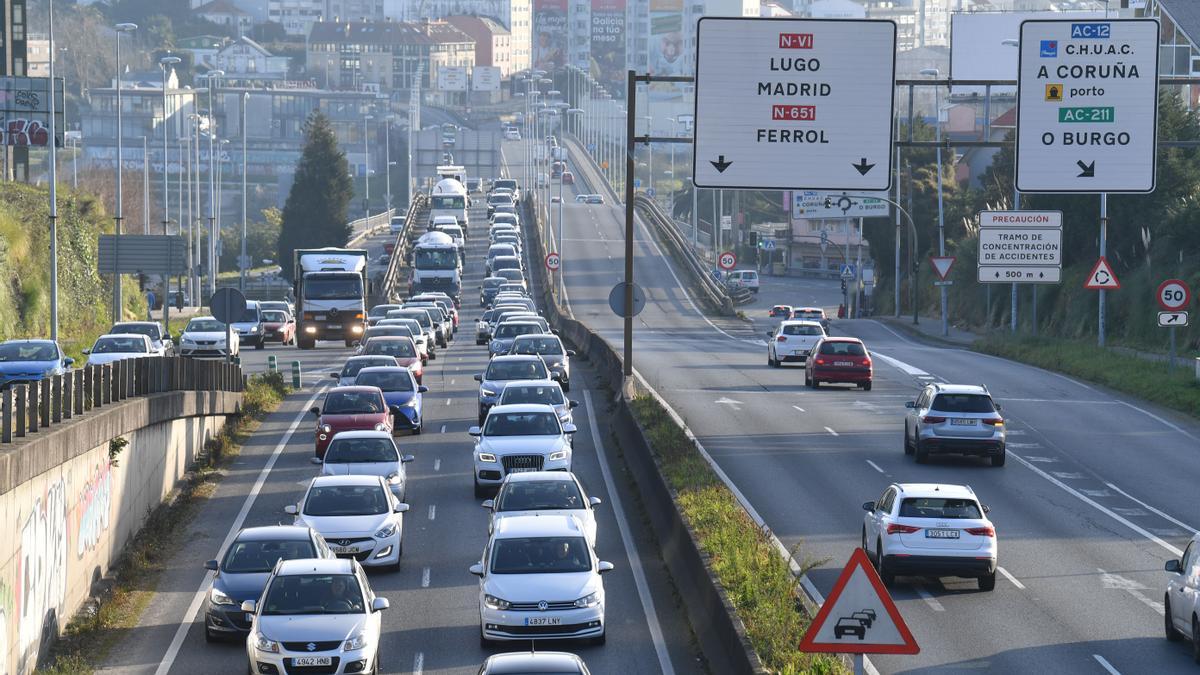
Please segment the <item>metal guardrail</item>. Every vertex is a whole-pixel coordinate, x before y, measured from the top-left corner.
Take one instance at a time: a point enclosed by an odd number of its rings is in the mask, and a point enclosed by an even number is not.
[[[653,200],[639,194],[635,196],[634,205],[644,221],[655,229],[670,251],[672,256],[680,265],[692,281],[692,290],[696,291],[701,298],[714,309],[725,314],[732,314],[735,301],[726,287],[711,276],[706,266],[700,259],[674,223]]]
[[[215,391],[244,392],[244,380],[241,366],[217,361],[204,361],[181,357],[152,357],[124,360],[102,365],[90,365],[32,383],[14,384],[0,390],[0,443],[12,443],[49,426],[63,423],[97,408],[135,397],[171,391]]]
[[[398,284],[402,283],[402,270],[407,269],[407,257],[415,238],[409,235],[414,232],[425,233],[413,223],[428,223],[430,207],[428,196],[422,193],[417,193],[413,198],[406,216],[404,227],[397,235],[395,246],[381,284],[379,295],[386,301],[390,299]]]
[[[379,230],[386,227],[390,227],[391,218],[394,213],[394,209],[390,209],[381,213],[373,215],[368,218],[361,218],[350,222],[351,231],[359,231],[347,243],[347,248],[353,248],[369,237],[377,234]]]

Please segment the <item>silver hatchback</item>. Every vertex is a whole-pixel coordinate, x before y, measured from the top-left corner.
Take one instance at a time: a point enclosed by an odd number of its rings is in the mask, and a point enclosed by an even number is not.
[[[1005,422],[999,411],[1001,407],[995,403],[986,387],[979,385],[960,385],[933,383],[924,387],[915,401],[906,402],[904,449],[906,454],[914,455],[917,463],[926,463],[931,454],[958,454],[988,457],[993,467],[1003,466],[1006,458],[1006,437]]]

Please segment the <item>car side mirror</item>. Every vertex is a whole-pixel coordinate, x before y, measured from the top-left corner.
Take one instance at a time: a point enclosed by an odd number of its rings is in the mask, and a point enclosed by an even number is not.
[[[1177,559],[1170,559],[1172,560],[1167,560],[1164,567],[1165,571],[1178,574],[1182,573],[1182,569],[1181,562]]]
[[[482,382],[482,376],[481,374],[477,374],[475,375],[474,376],[474,380],[478,382]]]
[[[422,394],[427,393],[429,390],[428,386],[420,385],[417,391]]]
[[[390,608],[390,603],[388,599],[383,597],[377,597],[372,600],[371,610],[375,612],[386,610]]]
[[[987,505],[981,505],[982,510],[985,514],[990,512],[990,507]]]
[[[323,464],[323,460],[320,458],[315,456],[310,458],[310,462],[311,464],[319,466]]]
[[[602,504],[602,500],[599,498],[594,496],[589,498],[589,505],[594,508]]]
[[[579,402],[576,400],[568,400],[568,405],[570,409],[573,409],[579,406]]]
[[[240,608],[241,612],[251,613],[255,613],[257,606],[256,600],[246,600],[241,603]]]
[[[217,571],[219,570],[219,562],[214,559],[213,560],[209,560],[204,563],[204,567],[206,570]]]
[[[573,434],[577,432],[577,427],[573,424],[564,424],[562,427],[564,433],[569,434]]]
[[[298,509],[296,505],[286,505],[284,508],[285,513],[293,516],[298,514]]]
[[[408,512],[410,508],[409,504],[405,503],[397,503],[393,508],[393,513],[403,513]]]
[[[610,562],[606,561],[599,561],[597,569],[600,574],[606,573],[614,569],[614,565]]]
[[[875,502],[873,501],[863,502],[862,506],[863,510],[869,512],[875,510]]]
[[[71,365],[75,363],[75,359],[71,357],[66,357],[63,361],[64,365],[68,365],[67,366]]]
[[[318,406],[314,406],[309,409],[309,413],[320,416],[321,412],[320,407]]]
[[[572,357],[576,356],[576,351],[574,350],[568,350],[567,349],[566,354],[568,357]]]
[[[769,331],[765,331],[765,332],[768,337],[772,337],[773,335],[773,331],[767,330]]]
[[[340,374],[336,372],[332,372],[331,374],[330,372],[330,377],[334,379],[338,379],[340,378]]]
[[[1003,406],[997,403],[993,405],[997,411],[999,411],[1003,410]]]
[[[401,463],[409,463],[415,461],[415,456],[410,454],[408,455],[401,455]]]
[[[487,499],[489,500],[485,500],[480,504],[484,508],[490,510],[494,509],[495,500],[491,499]]]
[[[916,405],[915,401],[907,401],[904,406],[908,409],[915,409]]]
[[[468,431],[468,434],[476,437],[481,436],[482,432],[480,426],[471,426]]]
[[[89,348],[85,348],[81,350],[81,354],[87,355],[91,353],[91,349]]]
[[[482,564],[478,563],[469,566],[469,572],[476,576],[482,577],[484,572]]]

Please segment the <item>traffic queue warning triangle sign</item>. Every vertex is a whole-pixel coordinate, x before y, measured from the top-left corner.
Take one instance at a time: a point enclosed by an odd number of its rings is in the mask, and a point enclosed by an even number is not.
[[[1090,272],[1084,285],[1085,289],[1096,290],[1113,290],[1120,289],[1120,283],[1107,260],[1102,255]]]
[[[799,649],[804,652],[918,654],[920,649],[863,549],[857,547],[799,645]]]
[[[930,259],[934,269],[940,280],[945,281],[953,264],[956,260],[956,257],[948,256],[939,257],[937,256],[931,256]]]

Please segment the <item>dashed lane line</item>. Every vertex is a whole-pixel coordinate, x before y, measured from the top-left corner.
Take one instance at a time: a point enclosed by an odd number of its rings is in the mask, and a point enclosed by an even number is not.
[[[1098,654],[1092,654],[1093,658],[1111,675],[1121,675],[1121,673],[1114,667],[1102,656]]]
[[[1024,590],[1026,587],[1013,575],[1004,568],[1000,566],[997,566],[997,570],[1010,582],[1019,589]]]

